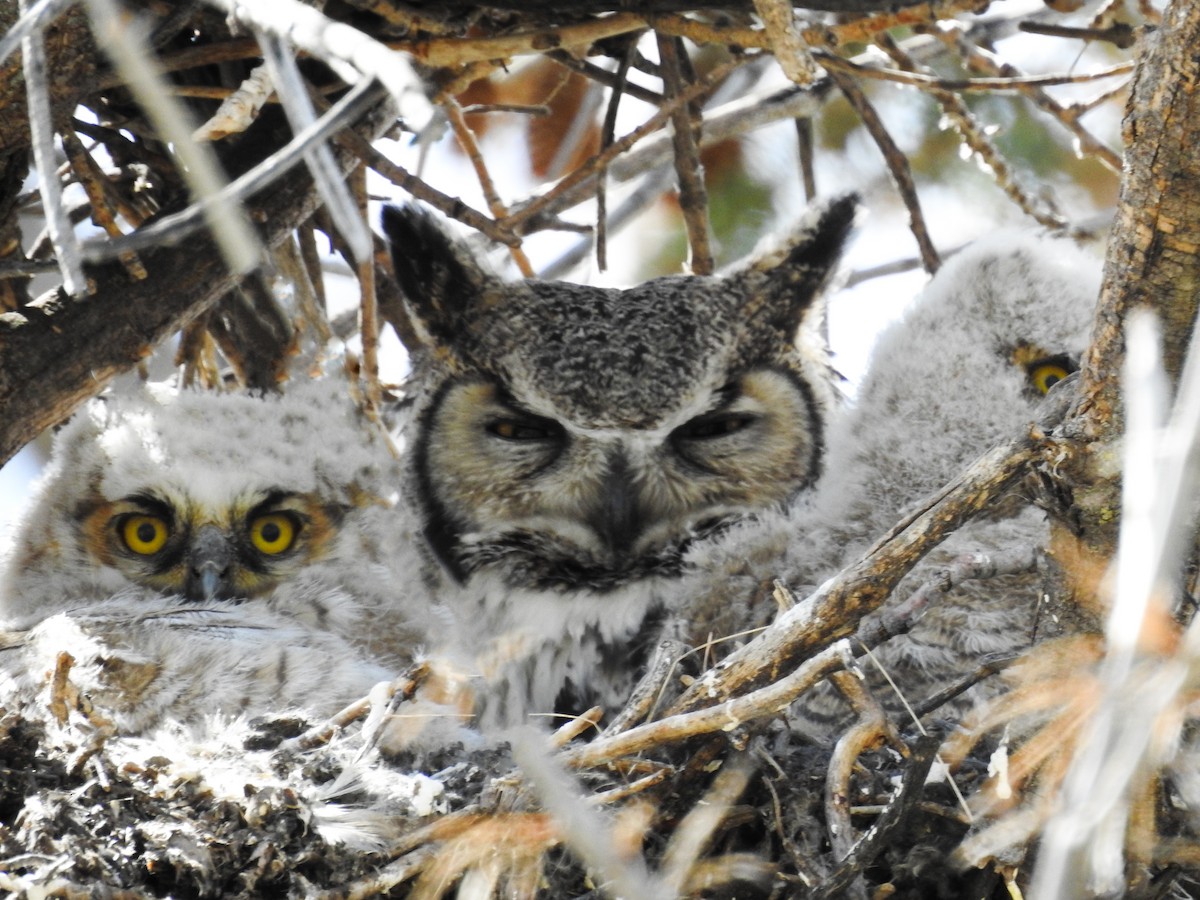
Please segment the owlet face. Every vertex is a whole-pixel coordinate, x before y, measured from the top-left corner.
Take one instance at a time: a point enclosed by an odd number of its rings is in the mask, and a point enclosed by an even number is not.
[[[402,288],[429,345],[414,362],[418,394],[412,478],[424,506],[427,538],[442,562],[461,582],[482,571],[497,573],[509,585],[606,591],[654,574],[677,574],[686,544],[734,519],[777,506],[814,481],[820,470],[825,417],[834,395],[820,330],[818,295],[839,256],[856,210],[852,198],[822,209],[786,247],[753,266],[724,278],[668,277],[623,291],[552,282],[502,283],[459,252],[434,223],[414,210],[388,209],[384,221]]]
[[[283,397],[268,397],[150,388],[93,402],[60,432],[40,497],[24,525],[0,593],[0,613],[43,616],[135,586],[194,601],[260,598],[320,564],[352,570],[366,546],[351,534],[357,511],[382,504],[379,494],[396,475],[379,469],[380,450],[366,428],[359,428],[343,382],[300,384]]]
[[[94,492],[77,507],[82,547],[95,566],[112,568],[131,583],[191,600],[249,599],[266,593],[320,557],[344,512],[333,505],[322,504],[316,497],[278,489],[252,489],[218,498],[191,497],[185,486],[165,485],[158,479],[129,494],[110,499]]]

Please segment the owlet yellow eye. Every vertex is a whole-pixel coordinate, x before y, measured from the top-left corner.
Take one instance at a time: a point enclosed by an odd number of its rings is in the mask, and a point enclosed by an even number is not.
[[[1066,367],[1056,363],[1042,363],[1031,368],[1029,372],[1030,382],[1038,393],[1044,395],[1058,382],[1067,377],[1070,373]]]
[[[140,555],[150,555],[159,551],[165,544],[169,536],[168,524],[161,517],[146,515],[134,515],[127,518],[121,528],[121,534],[125,544],[131,551]]]
[[[268,555],[276,555],[284,552],[292,546],[296,533],[296,527],[291,517],[277,513],[258,517],[251,523],[250,534],[251,542],[258,551]]]

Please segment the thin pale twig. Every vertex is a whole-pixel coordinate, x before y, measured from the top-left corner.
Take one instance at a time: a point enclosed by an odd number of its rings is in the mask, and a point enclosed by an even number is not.
[[[309,143],[325,139],[359,117],[380,99],[382,92],[378,85],[366,81],[353,89],[315,123],[298,134],[285,146],[211,196],[202,198],[179,213],[163,217],[117,240],[105,241],[85,241],[83,247],[85,260],[99,261],[117,256],[122,252],[142,250],[179,243],[195,232],[214,204],[239,203],[282,178],[292,168],[301,162]]]
[[[738,755],[724,764],[708,790],[693,806],[676,827],[663,854],[661,866],[662,877],[674,897],[683,895],[689,874],[712,842],[715,831],[747,788],[754,769],[746,755]]]
[[[780,679],[762,688],[695,711],[673,713],[662,719],[636,727],[617,735],[599,738],[588,745],[565,754],[566,763],[575,767],[584,768],[609,764],[615,759],[701,735],[732,731],[748,721],[779,715],[798,697],[842,665],[844,643],[838,642],[811,656]]]
[[[604,736],[618,734],[646,718],[664,692],[671,673],[685,651],[684,644],[670,638],[660,641],[642,677],[631,693],[626,705],[602,732]]]
[[[43,34],[34,26],[21,40],[31,143],[36,171],[40,182],[42,203],[48,230],[55,252],[66,292],[74,297],[88,292],[88,282],[83,272],[80,247],[63,202],[55,157],[53,116]],[[21,0],[20,7],[25,16],[35,21],[27,0]]]
[[[355,84],[373,77],[385,86],[396,102],[400,115],[409,127],[419,131],[431,118],[432,110],[420,80],[405,57],[351,25],[332,20],[317,9],[298,0],[273,0],[268,4],[246,2],[242,0],[206,0],[210,5],[222,10],[233,20],[276,36],[320,59],[348,84]]]
[[[1112,149],[1083,126],[1080,120],[1083,113],[1089,111],[1089,106],[1065,106],[1040,87],[1026,87],[1021,90],[1021,94],[1056,119],[1075,136],[1081,153],[1094,156],[1113,172],[1119,174],[1122,167],[1122,159],[1120,153]],[[1022,73],[1010,64],[1001,62],[994,53],[969,41],[964,30],[958,23],[939,23],[931,32],[940,40],[956,49],[971,69],[1000,77],[1020,77]],[[1106,94],[1105,99],[1111,98],[1111,94]]]
[[[958,131],[963,140],[980,161],[990,169],[997,185],[1020,209],[1040,224],[1053,231],[1063,231],[1067,226],[1067,221],[1054,212],[1042,209],[1030,194],[1018,181],[1014,172],[996,145],[987,136],[961,97],[949,91],[934,89],[929,92]],[[889,34],[877,35],[876,43],[903,71],[917,73],[918,65]]]
[[[836,71],[861,77],[915,87],[924,90],[939,90],[955,92],[1019,92],[1028,87],[1044,87],[1084,83],[1125,75],[1132,75],[1136,63],[1132,61],[1120,63],[1088,73],[1076,74],[1055,74],[989,78],[948,79],[861,64],[826,53],[813,51],[827,70]]]
[[[560,748],[567,745],[577,737],[588,730],[597,728],[603,715],[603,709],[597,706],[591,708],[580,714],[571,718],[550,736],[550,742],[553,747]]]
[[[49,25],[68,8],[74,4],[77,0],[41,0],[35,3],[21,2],[21,15],[13,25],[0,39],[0,64],[4,63],[11,54],[20,46],[22,41],[45,29]]]
[[[620,852],[611,824],[588,804],[579,802],[579,789],[562,765],[561,757],[556,757],[547,752],[542,735],[530,728],[521,728],[508,733],[512,754],[543,805],[553,817],[564,840],[594,872],[604,879],[611,893],[616,896],[646,898],[650,900],[671,896],[659,879],[652,877],[640,856],[632,857]]]
[[[986,452],[956,479],[877,542],[862,559],[849,566],[801,603],[776,619],[760,636],[735,652],[695,682],[671,710],[677,712],[719,703],[758,685],[767,683],[833,640],[853,633],[861,617],[882,605],[895,586],[920,559],[1012,483],[1026,474],[1028,467],[1039,459],[1040,444],[1029,436]]]
[[[262,257],[260,243],[242,208],[225,193],[225,180],[211,147],[191,139],[194,128],[181,104],[169,92],[152,62],[153,56],[144,25],[127,17],[114,0],[88,0],[88,7],[96,40],[123,77],[129,88],[166,143],[171,145],[179,159],[181,174],[196,198],[223,257],[232,271],[242,273],[255,269]],[[114,249],[131,239],[127,237],[111,243]]]
[[[360,265],[372,259],[371,234],[365,223],[365,216],[347,188],[344,177],[328,145],[323,141],[311,143],[305,154],[305,159],[319,194],[329,215],[345,242],[354,261]],[[293,132],[299,132],[314,124],[316,115],[304,80],[288,47],[273,35],[260,31],[255,34],[264,52],[264,58],[270,77]]]

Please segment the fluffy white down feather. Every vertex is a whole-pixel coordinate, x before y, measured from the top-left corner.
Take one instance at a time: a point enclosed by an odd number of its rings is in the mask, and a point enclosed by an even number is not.
[[[1100,262],[1068,241],[1003,231],[971,246],[947,262],[903,316],[880,336],[854,405],[831,423],[824,474],[813,493],[802,496],[786,512],[769,514],[694,549],[690,559],[696,574],[686,580],[678,614],[668,631],[692,643],[766,624],[774,609],[747,606],[744,597],[762,595],[761,584],[780,577],[801,598],[859,557],[913,506],[947,483],[979,455],[1003,441],[1019,436],[1033,419],[1039,398],[1030,391],[1027,373],[1011,357],[1022,346],[1078,357],[1087,345],[1100,275]],[[1006,578],[966,585],[930,610],[911,633],[884,644],[877,656],[914,700],[975,668],[981,655],[1024,648],[1033,630],[1036,587],[1030,578]],[[1043,545],[1047,532],[1044,515],[1015,496],[991,511],[992,519],[972,522],[922,561],[893,594],[893,605],[921,586],[933,570],[970,551],[994,552]],[[833,701],[820,697],[807,712],[819,713],[808,727],[823,732]],[[733,601],[721,586],[730,580],[742,588]]]
[[[75,658],[68,678],[125,733],[140,733],[165,721],[196,722],[209,715],[304,713],[323,717],[364,696],[378,681],[389,680],[414,659],[423,634],[437,626],[422,592],[422,551],[406,506],[396,503],[398,468],[382,437],[357,411],[343,379],[334,377],[294,384],[285,395],[264,397],[148,387],[91,402],[57,435],[53,456],[0,579],[0,621],[5,647],[0,653],[0,688],[7,703],[43,696],[60,651]],[[88,489],[105,498],[120,498],[151,486],[217,510],[246,491],[276,489],[315,494],[347,511],[320,555],[263,596],[196,603],[140,586],[86,552],[76,509]]]

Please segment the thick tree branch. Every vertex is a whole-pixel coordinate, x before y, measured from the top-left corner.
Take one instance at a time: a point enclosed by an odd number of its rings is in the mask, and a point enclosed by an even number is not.
[[[1104,278],[1091,346],[1082,364],[1080,404],[1059,430],[1061,452],[1043,466],[1051,506],[1057,514],[1051,546],[1063,570],[1059,604],[1050,608],[1051,619],[1074,631],[1097,629],[1107,607],[1098,592],[1100,579],[1114,557],[1121,504],[1117,443],[1124,431],[1121,372],[1125,351],[1125,326],[1131,311],[1145,306],[1154,310],[1162,321],[1164,366],[1172,382],[1178,381],[1200,298],[1200,160],[1195,153],[1200,139],[1200,97],[1194,88],[1200,78],[1200,7],[1177,1],[1167,10],[1162,27],[1151,36],[1133,84],[1124,124],[1127,147],[1118,213],[1109,238]]]
[[[67,417],[78,405],[101,390],[114,376],[135,366],[162,340],[206,311],[239,280],[222,261],[210,235],[195,236],[183,247],[161,247],[141,254],[148,278],[134,282],[119,261],[84,267],[97,288],[93,296],[75,301],[58,290],[17,311],[0,316],[0,429],[0,464],[37,434]],[[320,202],[307,171],[297,173],[249,199],[245,207],[252,222],[259,223],[261,237],[268,246],[275,247],[314,212]],[[373,138],[391,121],[383,106],[376,107],[365,128]],[[343,152],[338,160],[344,167],[355,159]]]
[[[881,606],[896,585],[923,556],[1023,475],[1037,455],[1037,443],[1031,436],[985,454],[916,517],[899,525],[870,550],[861,561],[849,567],[810,597],[777,619],[766,631],[698,679],[669,712],[674,713],[710,706],[780,678],[833,641],[853,634],[861,617]]]

